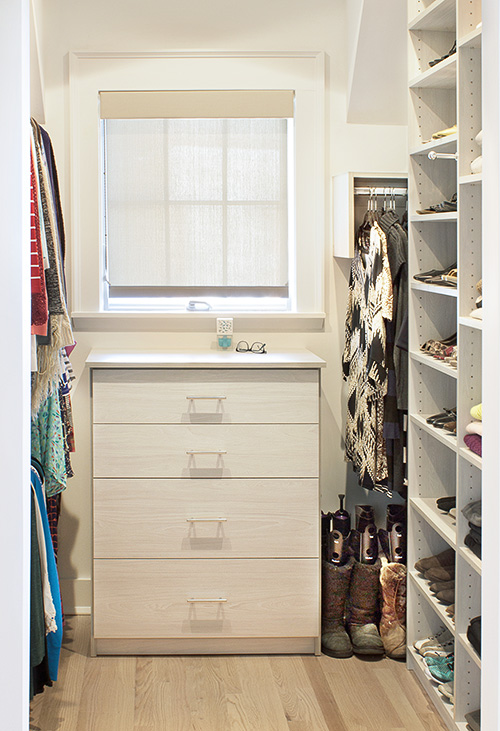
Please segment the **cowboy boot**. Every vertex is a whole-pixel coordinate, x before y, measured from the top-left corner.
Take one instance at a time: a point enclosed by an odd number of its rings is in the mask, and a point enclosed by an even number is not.
[[[406,603],[406,568],[403,564],[384,562],[380,574],[380,579],[382,598],[382,614],[379,626],[380,633],[387,656],[396,659],[404,659],[406,655],[406,623],[405,619]]]
[[[341,658],[351,657],[353,653],[351,642],[345,628],[345,607],[354,563],[354,559],[350,557],[345,565],[339,566],[323,560],[322,565],[322,652],[332,657]]]
[[[373,564],[367,564],[356,562],[352,572],[349,601],[350,605],[348,628],[352,643],[354,653],[375,655],[384,654],[384,647],[376,625],[377,620],[379,592],[380,558]]]

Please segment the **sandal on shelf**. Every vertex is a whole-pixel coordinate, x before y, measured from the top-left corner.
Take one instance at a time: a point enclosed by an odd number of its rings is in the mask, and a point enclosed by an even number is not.
[[[445,200],[437,204],[429,206],[427,209],[417,210],[416,213],[419,214],[432,214],[436,213],[457,212],[457,195],[455,192],[449,201]]]
[[[450,266],[440,270],[436,269],[414,275],[414,279],[421,282],[425,283],[429,283],[429,280],[439,277],[444,276],[448,276],[452,272],[457,270],[457,264],[455,263]]]
[[[454,419],[456,419],[456,407],[451,408],[453,409],[448,409],[444,408],[442,413],[437,414],[433,415],[426,418],[426,422],[432,425],[434,421],[446,418],[451,416]]]
[[[456,124],[450,127],[439,131],[432,134],[432,139],[435,140],[448,136],[455,134],[457,134],[457,126]]]
[[[432,67],[436,65],[445,59],[456,53],[456,41],[455,41],[451,49],[445,54],[441,57],[429,62],[429,66]]]

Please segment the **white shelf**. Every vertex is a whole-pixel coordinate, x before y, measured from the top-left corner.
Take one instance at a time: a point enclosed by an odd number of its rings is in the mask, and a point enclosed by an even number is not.
[[[478,173],[476,174],[471,174],[459,177],[459,185],[476,184],[482,184],[482,173]]]
[[[417,425],[437,440],[455,452],[457,451],[457,440],[456,436],[449,434],[443,429],[437,428],[426,422],[426,417],[431,415],[412,414],[410,417],[411,422]]]
[[[445,363],[419,351],[410,351],[410,358],[431,368],[440,372],[444,373],[452,378],[457,379],[458,374],[456,369]]]
[[[415,213],[411,214],[410,219],[411,222],[434,222],[432,223],[441,222],[456,222],[458,218],[457,211],[453,212],[438,213],[424,214],[419,214]]]
[[[410,31],[421,30],[445,30],[454,31],[456,27],[456,21],[455,0],[436,0],[424,10],[409,21],[408,27]]]
[[[435,498],[416,498],[410,498],[410,504],[429,524],[452,548],[456,549],[456,522],[452,517],[444,513],[437,508]]]
[[[458,38],[457,44],[459,48],[466,47],[481,48],[482,44],[482,25],[480,28],[472,30],[472,31],[459,39]]]
[[[460,643],[464,648],[468,654],[478,667],[481,668],[481,659],[473,647],[465,634],[459,634],[458,636]]]
[[[470,328],[479,330],[483,331],[483,321],[470,317],[459,317],[459,324]]]
[[[482,574],[482,564],[481,559],[476,556],[466,545],[460,547],[458,552],[471,567],[480,575]]]
[[[457,144],[457,134],[452,134],[437,140],[432,140],[413,148],[410,152],[410,156],[428,155],[429,151],[450,152],[456,152]]]
[[[416,281],[412,281],[410,286],[412,290],[415,290],[457,298],[457,288],[444,285],[439,285],[427,284],[422,282]]]
[[[468,461],[482,471],[482,457],[476,454],[466,447],[459,447],[459,454],[463,457]]]
[[[409,85],[410,89],[424,88],[437,89],[452,89],[456,88],[456,71],[457,67],[456,53],[420,74],[410,81]]]
[[[455,635],[455,626],[451,618],[445,611],[447,605],[442,604],[429,590],[429,582],[424,579],[419,573],[414,570],[410,570],[408,573],[411,580],[425,599],[434,610],[446,627]]]
[[[425,672],[425,662],[422,656],[419,655],[414,648],[408,647],[409,660],[408,664],[410,669],[414,671],[420,683],[424,688],[446,725],[450,729],[457,729],[454,719],[454,705],[441,694],[438,689],[438,684],[428,678]]]

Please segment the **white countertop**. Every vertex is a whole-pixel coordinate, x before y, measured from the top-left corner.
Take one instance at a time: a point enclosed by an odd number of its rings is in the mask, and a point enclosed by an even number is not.
[[[98,349],[92,349],[86,360],[86,364],[92,368],[223,368],[317,368],[326,367],[326,362],[308,350],[302,349],[272,352],[264,354],[228,352],[216,350],[153,351],[143,350],[117,351]]]

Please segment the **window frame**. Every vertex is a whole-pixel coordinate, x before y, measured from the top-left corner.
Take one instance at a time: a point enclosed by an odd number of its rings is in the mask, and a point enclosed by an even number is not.
[[[98,185],[100,163],[98,94],[104,90],[154,90],[160,88],[176,90],[223,89],[294,89],[295,93],[296,265],[297,281],[290,281],[291,312],[275,312],[241,313],[241,317],[249,322],[296,320],[299,329],[321,329],[324,321],[325,235],[326,186],[325,173],[325,56],[323,52],[270,53],[208,52],[175,52],[154,54],[70,53],[71,187],[71,231],[72,245],[70,303],[75,329],[116,330],[119,322],[125,328],[125,319],[133,329],[156,329],[159,318],[163,318],[163,329],[169,329],[169,317],[175,330],[180,320],[185,321],[187,329],[206,318],[217,314],[216,309],[209,313],[187,312],[172,314],[166,311],[160,313],[127,311],[111,312],[104,310],[102,281],[104,276],[100,224],[103,214]]]

